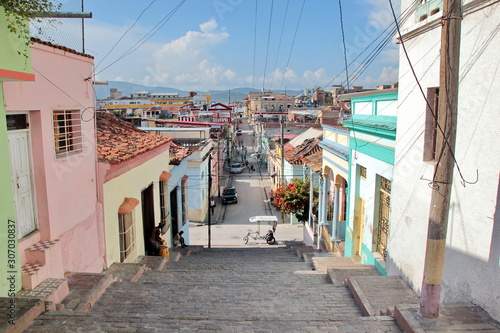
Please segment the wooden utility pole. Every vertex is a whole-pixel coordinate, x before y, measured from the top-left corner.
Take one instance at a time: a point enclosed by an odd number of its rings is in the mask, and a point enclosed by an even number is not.
[[[436,161],[433,180],[433,187],[428,225],[428,231],[424,271],[421,295],[420,314],[426,318],[439,318],[439,306],[445,254],[449,209],[455,160],[454,156],[456,136],[459,65],[459,58],[462,14],[461,9],[461,1],[453,0],[444,0],[443,13],[444,13],[441,37],[439,107],[437,115],[436,153],[435,157]]]
[[[210,205],[211,199],[212,176],[212,171],[211,173],[212,167],[212,158],[211,156],[212,150],[210,150],[208,158],[208,248],[211,248],[211,209]]]

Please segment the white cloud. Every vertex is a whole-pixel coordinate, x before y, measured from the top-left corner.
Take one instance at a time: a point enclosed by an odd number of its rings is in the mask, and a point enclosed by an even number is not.
[[[381,71],[379,76],[376,78],[372,78],[371,76],[367,76],[365,80],[364,80],[367,86],[373,86],[385,84],[390,84],[398,82],[399,78],[399,69],[388,66],[389,67],[384,67]]]
[[[237,73],[232,69],[225,68],[223,65],[217,63],[212,55],[214,49],[220,47],[230,36],[225,28],[219,28],[218,24],[214,18],[199,25],[200,31],[189,31],[179,38],[163,45],[153,54],[153,65],[148,67],[149,74],[157,81],[163,85],[170,85],[175,83],[177,88],[202,89],[208,87],[215,88],[219,86],[223,86],[237,81]]]

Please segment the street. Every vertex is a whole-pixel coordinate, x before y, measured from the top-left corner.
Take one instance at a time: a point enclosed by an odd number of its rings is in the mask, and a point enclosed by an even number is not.
[[[225,170],[222,183],[236,188],[238,192],[238,203],[222,205],[220,198],[216,198],[217,203],[216,212],[212,215],[211,238],[211,246],[216,247],[260,246],[268,246],[264,239],[255,241],[252,238],[246,246],[242,239],[249,229],[253,231],[259,230],[259,226],[255,223],[251,223],[247,220],[252,216],[263,215],[275,215],[281,220],[280,213],[271,207],[268,196],[273,184],[267,172],[265,164],[259,165],[255,157],[250,155],[254,153],[251,135],[252,131],[245,120],[238,126],[242,131],[242,136],[237,136],[237,140],[242,140],[247,152],[246,157],[249,163],[253,164],[256,171],[252,172],[247,168],[240,174],[229,174],[229,170]],[[275,235],[279,245],[285,240],[303,240],[303,224],[283,224],[279,222]],[[207,224],[193,223],[190,226],[189,244],[208,246],[208,228]],[[269,225],[260,225],[260,231],[263,236],[269,230]],[[241,157],[234,156],[233,160],[241,161]]]

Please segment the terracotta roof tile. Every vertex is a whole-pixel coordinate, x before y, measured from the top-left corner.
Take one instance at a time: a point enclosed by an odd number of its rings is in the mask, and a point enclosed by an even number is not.
[[[180,164],[181,161],[186,158],[194,152],[195,148],[183,146],[184,145],[173,143],[171,143],[170,150],[170,163],[176,165]]]
[[[133,158],[152,149],[171,142],[173,139],[169,137],[147,133],[139,129],[127,122],[121,120],[111,113],[101,112],[96,112],[97,122],[97,153],[99,162],[106,162],[112,164],[117,164]]]
[[[320,145],[319,147],[320,138],[312,138],[306,140],[301,144],[293,148],[294,149],[285,150],[285,159],[291,164],[300,165],[308,162],[314,160],[310,156],[318,152],[322,152]]]

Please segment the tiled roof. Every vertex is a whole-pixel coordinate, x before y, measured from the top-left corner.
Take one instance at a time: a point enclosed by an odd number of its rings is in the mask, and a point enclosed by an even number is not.
[[[304,141],[303,143],[292,149],[285,151],[285,159],[291,164],[300,165],[312,160],[312,157],[310,158],[311,155],[317,152],[321,152],[322,150],[319,145],[320,139],[318,138],[311,138]]]
[[[191,147],[187,147],[180,144],[177,144],[173,142],[170,146],[170,163],[174,165],[179,165],[182,160],[186,158],[194,152],[195,148]]]
[[[36,38],[32,37],[31,40],[33,43],[37,43],[55,48],[68,52],[75,54],[92,59],[94,59],[95,58],[91,55],[85,53],[79,52],[73,49],[63,46],[54,44],[50,42],[41,40],[41,39]]]
[[[133,158],[152,149],[156,148],[164,144],[171,142],[173,139],[169,137],[154,134],[150,134],[138,129],[126,121],[121,120],[111,113],[101,112],[96,112],[97,122],[97,153],[99,162],[106,162],[112,164],[117,164]]]
[[[320,149],[304,158],[305,163],[315,172],[320,172],[322,169],[323,158],[322,149]]]

